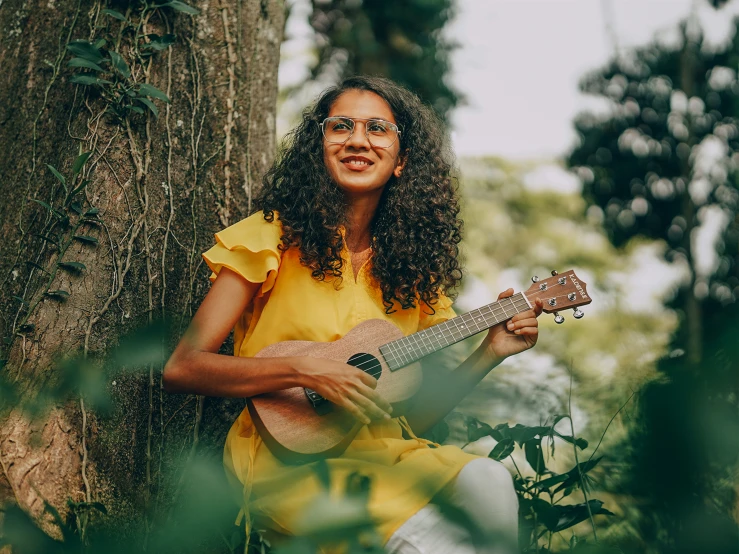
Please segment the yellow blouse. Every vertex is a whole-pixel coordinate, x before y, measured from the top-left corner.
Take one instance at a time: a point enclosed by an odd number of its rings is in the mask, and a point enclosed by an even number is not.
[[[355,281],[349,253],[344,249],[345,267],[341,283],[314,280],[309,269],[300,264],[297,248],[282,253],[278,250],[281,234],[280,221],[266,222],[261,211],[215,234],[217,244],[202,255],[213,272],[211,282],[223,267],[227,267],[251,282],[263,284],[237,323],[234,332],[234,355],[251,357],[267,345],[287,340],[335,341],[362,321],[377,318],[391,321],[407,335],[454,317],[451,301],[444,295],[435,306],[435,314],[427,307],[402,310],[386,315],[379,288],[368,270],[371,260],[361,267]],[[358,472],[371,478],[368,509],[386,542],[394,531],[453,479],[464,465],[476,457],[453,446],[439,446],[418,438],[404,439],[400,420],[394,419],[363,427],[345,453],[327,461],[331,476],[332,494],[339,494],[351,473]],[[258,437],[246,408],[233,424],[226,439],[224,461],[227,472],[238,484],[244,503],[259,525],[286,534],[300,533],[300,522],[306,510],[322,488],[311,465],[286,465],[277,460]]]

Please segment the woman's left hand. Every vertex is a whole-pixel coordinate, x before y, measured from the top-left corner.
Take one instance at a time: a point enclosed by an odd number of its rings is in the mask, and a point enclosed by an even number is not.
[[[494,326],[489,331],[484,342],[487,351],[492,357],[503,358],[522,352],[534,346],[538,338],[538,317],[542,312],[542,302],[537,298],[533,309],[522,312],[507,321]],[[498,300],[513,296],[513,289],[508,289],[498,295]]]

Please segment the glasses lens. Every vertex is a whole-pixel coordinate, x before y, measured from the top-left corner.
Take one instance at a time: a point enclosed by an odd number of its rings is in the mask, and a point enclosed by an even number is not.
[[[354,128],[354,123],[351,119],[339,117],[332,117],[324,120],[323,131],[325,137],[328,142],[343,143],[351,136]]]
[[[391,146],[397,138],[397,127],[391,123],[383,120],[369,120],[366,124],[367,135],[369,140],[373,146],[383,148]]]

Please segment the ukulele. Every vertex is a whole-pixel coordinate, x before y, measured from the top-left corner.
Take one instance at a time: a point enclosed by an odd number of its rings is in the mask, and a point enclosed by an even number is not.
[[[558,311],[575,307],[574,317],[579,320],[584,314],[578,307],[591,303],[585,284],[570,270],[560,274],[554,271],[548,279],[532,278],[533,283],[528,290],[487,305],[405,337],[394,324],[384,320],[374,319],[360,323],[339,340],[327,343],[304,341],[284,341],[268,346],[257,353],[255,357],[307,356],[334,360],[349,364],[370,374],[378,380],[376,392],[392,405],[394,418],[408,410],[421,382],[420,359],[507,320],[519,313],[532,309],[537,298],[542,300],[544,313],[555,313],[555,322],[563,324],[564,318]],[[247,406],[253,422],[265,444],[280,461],[291,464],[303,463],[341,455],[364,424],[342,408],[331,403],[311,389],[296,387],[258,395],[247,399]]]

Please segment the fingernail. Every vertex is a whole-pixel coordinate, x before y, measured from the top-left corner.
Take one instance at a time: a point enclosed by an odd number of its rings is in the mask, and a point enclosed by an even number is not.
[[[390,415],[386,413],[383,417],[384,417],[384,419],[388,420],[392,419]]]
[[[516,334],[520,334],[520,329],[517,329],[513,332]]]
[[[513,325],[510,321],[507,325],[508,329],[512,329],[513,327]]]

